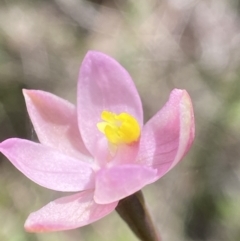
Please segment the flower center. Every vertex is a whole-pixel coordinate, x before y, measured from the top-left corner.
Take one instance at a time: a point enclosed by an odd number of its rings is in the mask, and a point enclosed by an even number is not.
[[[122,113],[118,115],[114,113],[106,111],[101,112],[101,119],[104,121],[97,124],[98,129],[105,135],[109,142],[116,145],[121,144],[130,144],[134,142],[138,141],[140,134],[140,127],[137,121],[134,117],[127,113]]]

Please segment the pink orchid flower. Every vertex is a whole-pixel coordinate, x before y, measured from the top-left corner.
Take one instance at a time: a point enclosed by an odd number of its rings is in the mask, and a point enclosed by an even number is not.
[[[36,143],[31,141],[15,138],[8,139],[0,144],[0,150],[12,163],[19,170],[30,179],[43,187],[64,192],[78,192],[72,195],[60,198],[51,202],[39,210],[30,214],[25,223],[25,230],[32,232],[67,230],[83,226],[93,222],[107,215],[115,209],[119,200],[131,195],[145,186],[158,180],[178,163],[188,151],[194,138],[194,116],[190,97],[185,90],[174,89],[171,93],[169,99],[163,108],[144,125],[141,100],[132,79],[124,68],[112,58],[99,52],[89,51],[83,61],[80,71],[78,83],[77,108],[67,101],[47,92],[36,90],[23,90],[28,112],[40,142]]]

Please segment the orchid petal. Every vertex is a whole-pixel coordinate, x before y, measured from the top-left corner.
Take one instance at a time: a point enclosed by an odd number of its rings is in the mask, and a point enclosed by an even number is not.
[[[91,158],[83,143],[78,127],[77,119],[77,115],[76,108],[72,104],[61,98],[50,93],[42,91],[36,90],[23,90],[28,112],[35,130],[39,139],[39,141],[43,144],[57,149],[61,152],[67,155],[79,158],[83,161],[91,161]]]
[[[117,149],[116,153],[113,159],[109,164],[112,165],[129,164],[133,163],[132,164],[136,162],[136,158],[138,154],[139,146],[139,142],[135,142],[130,145],[120,145]]]
[[[96,164],[101,167],[106,166],[104,165],[113,166],[122,164],[126,164],[135,163],[138,152],[139,146],[139,142],[136,142],[130,145],[125,145],[125,144],[117,146],[112,145],[108,143],[107,139],[103,139],[105,138],[99,140],[98,144],[96,145],[95,154],[95,158]]]
[[[95,203],[93,199],[93,191],[85,191],[73,195],[61,198],[51,202],[39,210],[35,212],[30,214],[24,225],[26,231],[31,232],[46,232],[72,229],[87,225],[100,219],[112,212],[116,207],[118,202],[103,205]]]
[[[79,127],[84,143],[92,155],[95,156],[95,149],[99,139],[103,137],[103,134],[97,129],[97,123],[101,122],[101,114],[104,110],[119,114],[125,112],[133,116],[142,127],[143,117],[141,101],[135,86],[131,78],[125,69],[118,63],[115,60],[108,56],[98,52],[91,51],[87,53],[80,70],[78,86],[78,101],[77,99],[78,107]]]
[[[174,89],[171,93],[169,100],[161,110],[152,118],[149,121],[144,127],[142,134],[139,153],[137,158],[139,163],[154,167],[158,169],[158,178],[162,177],[166,173],[178,163],[188,151],[194,139],[194,118],[191,100],[188,94],[185,90]]]
[[[94,173],[89,163],[85,162],[81,162],[80,160],[67,156],[49,147],[36,143],[21,139],[13,138],[5,141],[0,144],[0,150],[12,163],[19,170],[30,179],[38,184],[47,188],[59,191],[79,191],[87,189],[94,188]]]
[[[96,185],[95,190],[94,199],[97,203],[104,204],[113,202],[124,198],[136,192],[142,188],[146,185],[151,183],[156,180],[156,175],[157,171],[152,168],[147,167],[140,165],[126,164],[124,165],[114,166],[114,167],[102,169],[97,173],[96,178]]]

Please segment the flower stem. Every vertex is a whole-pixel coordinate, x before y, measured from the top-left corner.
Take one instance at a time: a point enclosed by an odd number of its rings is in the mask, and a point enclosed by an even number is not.
[[[122,219],[127,223],[130,228],[141,241],[161,241],[161,240],[154,227],[153,223],[146,207],[143,195],[141,191],[136,192],[136,193],[121,200],[120,201],[116,209],[116,210]]]

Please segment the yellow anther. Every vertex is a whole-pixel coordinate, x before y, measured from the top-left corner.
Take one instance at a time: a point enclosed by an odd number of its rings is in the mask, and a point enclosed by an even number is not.
[[[140,127],[137,121],[134,117],[127,113],[122,113],[118,115],[111,112],[105,111],[103,111],[101,115],[101,119],[105,122],[101,122],[97,124],[98,129],[105,135],[109,142],[116,145],[121,144],[130,144],[134,142],[138,141],[140,134]]]

